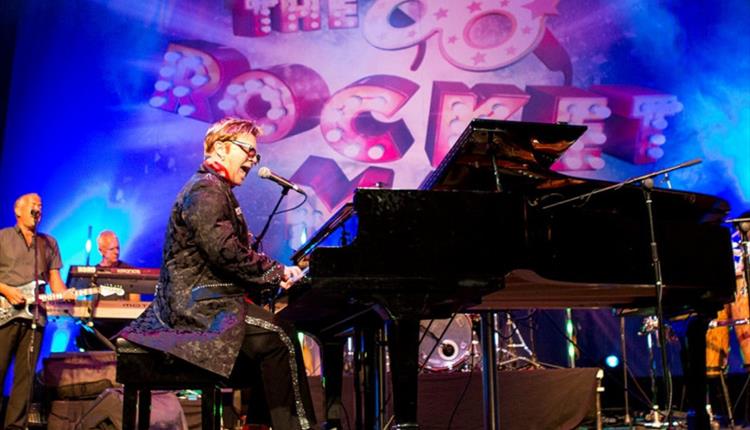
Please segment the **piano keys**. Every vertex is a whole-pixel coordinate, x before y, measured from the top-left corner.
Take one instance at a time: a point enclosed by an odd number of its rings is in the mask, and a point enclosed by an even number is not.
[[[132,320],[141,315],[150,304],[150,301],[116,300],[101,300],[97,301],[89,300],[77,300],[74,302],[51,302],[46,306],[47,316],[68,316],[85,319],[126,320]]]
[[[160,269],[156,268],[98,268],[94,266],[71,266],[66,283],[69,288],[83,289],[92,286],[115,286],[123,289],[127,293],[123,296],[95,297],[88,300],[77,300],[73,302],[58,302],[50,303],[47,307],[47,314],[51,316],[68,316],[87,319],[122,320],[131,320],[137,318],[149,305],[152,300],[159,277]]]

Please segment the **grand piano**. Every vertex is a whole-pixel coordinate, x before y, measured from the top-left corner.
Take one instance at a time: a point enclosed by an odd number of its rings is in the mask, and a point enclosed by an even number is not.
[[[573,178],[549,170],[552,163],[586,131],[584,126],[473,119],[438,168],[427,177],[418,190],[361,189],[292,256],[295,263],[308,267],[307,279],[290,290],[281,314],[320,339],[325,382],[326,420],[333,428],[342,418],[340,401],[343,334],[356,333],[366,377],[357,409],[364,411],[356,427],[371,428],[389,423],[399,428],[416,428],[419,320],[443,317],[469,309],[476,312],[522,308],[611,307],[643,310],[656,307],[652,246],[643,190],[638,184],[623,186],[568,204],[550,208],[550,204],[612,185],[606,182]],[[694,313],[692,363],[686,372],[691,381],[688,397],[697,428],[709,427],[704,407],[705,330],[710,316],[733,298],[735,279],[729,230],[721,225],[730,208],[724,200],[708,195],[660,189],[652,190],[654,229],[663,279],[662,303],[665,315]],[[386,399],[383,345],[389,345],[392,398]],[[390,399],[393,403],[393,416],[387,422],[382,412]],[[494,405],[488,405],[488,414],[495,414]],[[493,404],[496,397],[484,395]],[[484,369],[496,369],[493,362]],[[495,427],[487,419],[484,426]]]

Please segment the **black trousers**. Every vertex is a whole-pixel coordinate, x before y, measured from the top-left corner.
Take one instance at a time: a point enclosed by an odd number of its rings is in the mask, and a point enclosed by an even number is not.
[[[26,411],[34,376],[36,364],[42,339],[43,327],[38,327],[36,331],[32,330],[30,320],[17,319],[0,328],[0,382],[5,380],[12,359],[15,355],[14,376],[13,385],[5,415],[4,429],[25,429],[27,418]],[[29,356],[29,348],[32,338],[32,332],[34,343],[33,354]]]
[[[252,367],[260,370],[259,379],[261,383],[273,430],[293,430],[311,428],[316,422],[301,350],[296,332],[290,323],[277,319],[274,315],[255,305],[250,305],[247,313],[245,337],[238,360],[246,363],[238,363],[237,368],[247,368],[249,362]]]

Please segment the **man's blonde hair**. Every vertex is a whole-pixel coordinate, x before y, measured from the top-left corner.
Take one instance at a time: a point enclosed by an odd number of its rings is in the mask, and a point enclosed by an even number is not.
[[[237,140],[240,135],[246,134],[250,134],[257,138],[262,134],[261,129],[251,120],[229,117],[216,121],[208,130],[204,140],[204,155],[207,156],[212,153],[217,142],[226,141]]]

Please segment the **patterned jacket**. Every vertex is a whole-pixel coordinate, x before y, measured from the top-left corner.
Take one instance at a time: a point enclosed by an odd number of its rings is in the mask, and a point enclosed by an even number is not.
[[[248,230],[238,202],[232,192],[230,183],[210,169],[204,166],[191,178],[178,195],[171,212],[164,245],[160,278],[154,300],[144,313],[121,332],[120,336],[140,345],[166,352],[227,378],[232,370],[244,338],[246,305],[244,294],[257,301],[263,287],[280,282],[284,267],[261,253],[254,252],[249,245]]]

